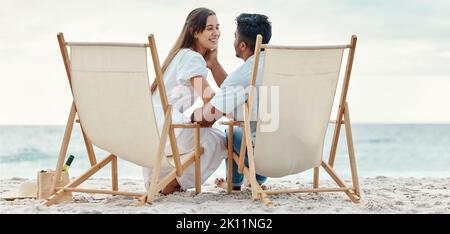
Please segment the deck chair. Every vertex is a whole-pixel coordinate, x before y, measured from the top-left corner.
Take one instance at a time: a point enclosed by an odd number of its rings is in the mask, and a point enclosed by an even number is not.
[[[155,195],[177,176],[181,176],[185,168],[195,162],[195,192],[200,194],[200,157],[203,151],[199,143],[200,132],[198,124],[173,124],[171,120],[171,108],[168,104],[159,59],[153,34],[148,37],[148,44],[65,42],[64,35],[60,32],[57,36],[72,94],[73,100],[64,135],[56,167],[55,179],[52,186],[53,194],[43,203],[47,205],[55,204],[66,192],[75,192],[98,193],[130,196],[139,198],[138,204],[150,203],[154,201]],[[79,123],[81,129],[91,166],[87,171],[64,187],[57,187],[56,183],[60,177],[74,123]],[[118,191],[117,156],[140,166],[153,168],[152,172],[151,183],[147,192],[138,193]],[[152,98],[149,83],[147,63],[147,50],[149,46],[165,118],[162,132],[158,130],[157,122],[153,108]],[[104,190],[80,188],[77,187],[109,163],[111,163],[112,173],[112,190]],[[173,128],[194,128],[194,151],[183,154],[179,154]],[[98,162],[93,149],[93,145],[110,153],[110,155]],[[169,138],[173,155],[165,157],[164,152],[167,138]],[[172,170],[165,178],[158,178],[162,169]],[[70,47],[70,57],[66,47]]]
[[[266,204],[272,204],[267,195],[284,193],[327,192],[344,192],[355,204],[360,202],[360,191],[354,151],[348,105],[346,100],[357,38],[354,34],[349,45],[311,46],[296,47],[288,46],[279,46],[262,44],[262,37],[258,35],[255,48],[255,57],[249,98],[244,105],[244,122],[233,121],[224,123],[228,125],[228,164],[228,192],[231,192],[231,177],[232,159],[238,164],[239,172],[244,174],[250,182],[253,199],[260,199]],[[254,86],[256,80],[261,49],[265,48],[265,57],[262,72],[262,86],[279,86],[279,101],[279,126],[276,131],[268,132],[261,131],[261,119],[257,119],[257,131],[253,149],[250,133],[250,118],[255,90]],[[300,173],[313,168],[313,189],[297,188],[278,190],[262,190],[256,180],[255,173],[270,177],[281,177]],[[349,187],[337,174],[333,168],[342,123],[345,127],[353,187]],[[343,53],[348,48],[348,56],[336,120],[329,121],[339,79]],[[335,125],[330,154],[327,163],[322,157],[326,132],[330,123]],[[233,153],[233,128],[237,125],[241,125],[243,134],[240,153],[239,157]],[[319,170],[321,166],[337,184],[337,188],[319,188]],[[244,157],[246,148],[248,152],[248,167],[244,166]],[[270,99],[264,105],[271,106]],[[259,105],[260,109],[263,102],[259,101]]]

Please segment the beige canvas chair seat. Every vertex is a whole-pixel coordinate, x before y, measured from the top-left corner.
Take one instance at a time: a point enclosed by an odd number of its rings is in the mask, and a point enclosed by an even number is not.
[[[256,135],[254,155],[255,159],[255,170],[259,174],[271,177],[281,177],[297,173],[320,166],[322,159],[323,145],[330,115],[337,86],[344,48],[329,49],[325,50],[321,49],[297,50],[280,48],[280,49],[267,48],[264,66],[264,78],[261,85],[268,87],[279,87],[279,125],[277,130],[269,132],[261,131],[261,124],[270,124],[259,121]],[[281,144],[284,147],[273,147]]]
[[[56,168],[56,179],[60,176],[76,114],[81,128],[90,161],[92,167],[85,173],[64,187],[57,187],[55,183],[52,188],[53,193],[46,201],[47,206],[56,203],[61,196],[68,191],[83,192],[93,192],[140,197],[141,202],[152,202],[156,193],[162,189],[177,176],[181,176],[184,169],[195,162],[196,193],[200,193],[200,156],[202,152],[199,142],[200,126],[196,124],[174,125],[171,120],[171,108],[168,104],[159,60],[153,35],[149,35],[149,43],[102,43],[66,42],[61,32],[58,39],[73,97],[73,101]],[[146,193],[139,194],[118,191],[117,156],[139,166],[153,168],[150,187]],[[93,190],[76,188],[83,182],[108,163],[112,163],[112,191]],[[150,48],[156,79],[158,86],[165,118],[163,127],[159,129],[153,108],[152,95],[150,89],[148,69],[147,48]],[[174,131],[176,127],[193,128],[194,133],[194,151],[179,155]],[[98,163],[92,146],[95,145],[111,154]],[[165,157],[164,150],[168,138],[173,155]],[[172,169],[171,173],[160,180],[159,175],[160,169]],[[66,48],[70,46],[70,56]]]
[[[232,152],[232,147],[228,147],[229,169],[233,159],[238,163],[240,173],[245,173],[252,186],[252,197],[271,204],[266,195],[288,192],[345,192],[353,202],[359,202],[360,196],[350,123],[349,112],[346,98],[356,44],[356,36],[352,36],[351,43],[346,45],[306,46],[285,46],[263,45],[261,36],[258,36],[255,48],[255,56],[251,86],[248,100],[244,107],[244,122],[229,122],[229,144],[232,146],[233,126],[240,125],[243,129],[240,157]],[[272,177],[281,177],[297,174],[310,169],[314,170],[314,184],[312,189],[304,189],[296,188],[277,191],[263,191],[256,181],[256,174]],[[258,103],[258,111],[274,108],[269,121],[258,118],[254,149],[250,135],[250,112],[252,108],[257,75],[261,75],[262,79],[261,86],[269,90],[272,86],[278,88],[277,96],[263,100],[261,94]],[[333,169],[334,160],[340,131],[341,124],[345,124],[353,187],[347,187],[344,182]],[[337,119],[331,123],[335,124],[335,129],[330,156],[328,162],[324,162],[323,155],[324,144],[339,80],[343,57],[345,49],[349,51],[338,110]],[[333,180],[338,184],[339,188],[318,188],[319,167],[323,167]],[[260,54],[261,49],[265,49],[264,62],[262,74],[257,74]],[[244,156],[246,148],[248,150],[249,166],[244,168]],[[228,191],[231,192],[231,176],[228,176]],[[230,170],[228,175],[232,174]]]

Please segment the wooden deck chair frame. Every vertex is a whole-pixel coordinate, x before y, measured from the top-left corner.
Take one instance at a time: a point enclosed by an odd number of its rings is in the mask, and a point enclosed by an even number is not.
[[[118,182],[117,155],[111,154],[98,163],[94,152],[93,145],[90,141],[83,128],[79,119],[76,119],[77,113],[77,109],[74,100],[72,103],[63,138],[55,171],[56,171],[52,186],[52,194],[43,202],[47,206],[58,203],[60,198],[67,192],[97,193],[102,194],[120,195],[140,198],[136,205],[141,205],[153,202],[157,193],[178,176],[182,175],[184,169],[193,163],[195,164],[195,194],[201,193],[200,157],[204,151],[200,146],[200,125],[196,123],[188,124],[173,124],[171,118],[171,107],[168,103],[165,90],[160,63],[153,34],[148,36],[148,43],[143,44],[121,43],[89,43],[81,42],[85,45],[120,45],[144,47],[149,47],[150,49],[158,86],[165,117],[164,127],[160,136],[160,144],[157,151],[157,160],[151,176],[151,184],[147,192],[141,193],[118,191]],[[65,186],[63,187],[58,187],[56,182],[60,180],[61,175],[74,123],[79,123],[82,133],[91,166],[91,168]],[[187,160],[182,164],[179,153],[174,132],[174,128],[194,128],[194,151],[190,153]],[[107,190],[76,188],[109,163],[111,163],[112,189]],[[164,156],[164,148],[167,138],[169,138],[173,154],[175,164],[175,168],[165,177],[159,180],[160,166]],[[70,60],[67,46],[81,44],[78,42],[66,42],[63,33],[58,33],[57,36],[60,48],[72,94],[73,95],[71,76]]]
[[[262,44],[262,36],[258,34],[255,47],[255,59],[253,65],[253,70],[251,84],[249,94],[249,98],[245,104],[244,111],[244,122],[240,121],[233,121],[223,122],[221,123],[228,126],[228,163],[227,192],[231,194],[232,188],[232,165],[233,159],[238,165],[239,173],[244,173],[245,177],[249,179],[252,193],[252,199],[256,200],[259,199],[266,205],[271,205],[272,201],[267,196],[271,194],[293,193],[344,192],[353,203],[360,203],[360,189],[353,143],[348,104],[346,100],[356,46],[357,39],[356,35],[352,35],[350,43],[346,45],[326,46],[313,46],[303,47],[306,49],[315,49],[338,48],[349,49],[339,105],[336,120],[330,120],[329,123],[335,125],[331,148],[328,160],[328,162],[322,160],[321,165],[339,187],[333,188],[319,188],[319,167],[313,168],[313,188],[309,189],[295,189],[263,190],[256,180],[255,161],[250,132],[250,120],[249,111],[252,107],[254,94],[254,87],[256,80],[260,55],[262,48],[281,48],[285,49],[294,48],[303,48],[301,47],[277,46],[274,45]],[[346,136],[353,187],[348,187],[343,179],[340,178],[333,168],[342,123],[345,125]],[[233,151],[233,126],[241,126],[243,135],[239,157]],[[248,155],[249,167],[244,166],[244,160],[246,149],[248,149]]]

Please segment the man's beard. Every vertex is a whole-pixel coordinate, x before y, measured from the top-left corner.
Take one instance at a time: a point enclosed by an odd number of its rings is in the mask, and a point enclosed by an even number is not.
[[[238,50],[235,49],[235,53],[236,57],[241,58],[241,55]]]

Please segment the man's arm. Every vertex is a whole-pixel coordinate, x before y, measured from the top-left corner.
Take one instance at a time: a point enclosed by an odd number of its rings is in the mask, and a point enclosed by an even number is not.
[[[220,88],[221,85],[228,75],[221,65],[218,61],[217,57],[218,53],[218,49],[216,49],[214,50],[209,52],[205,59],[207,63],[207,67],[210,69],[216,83]]]

